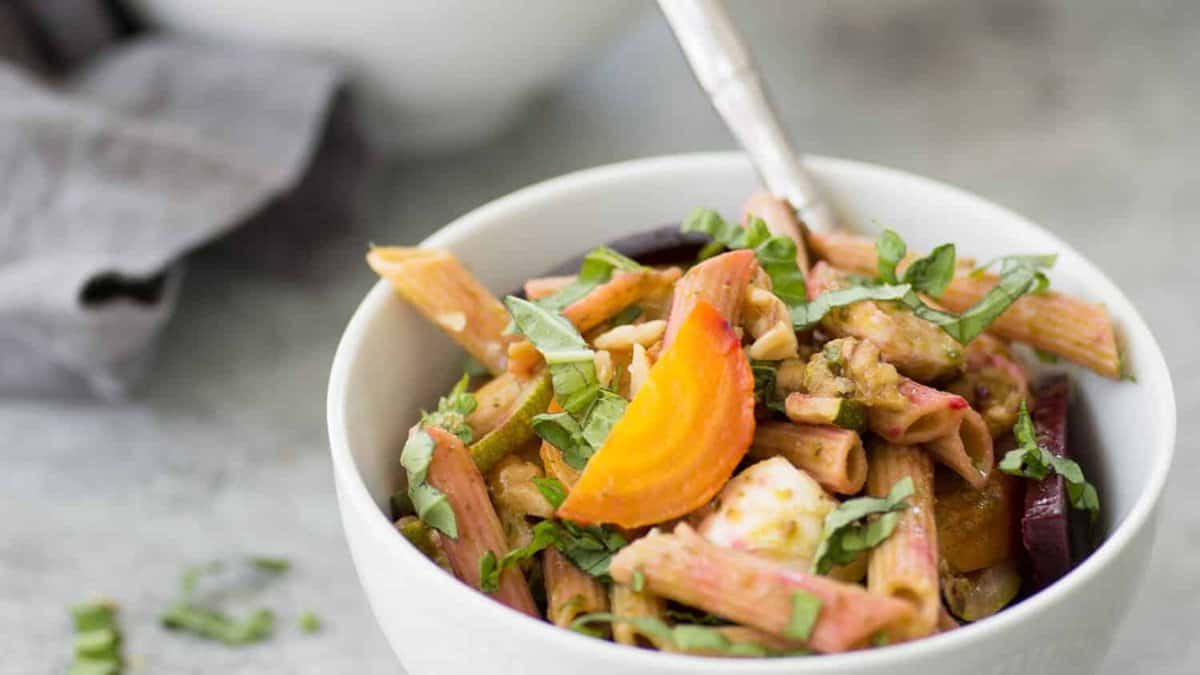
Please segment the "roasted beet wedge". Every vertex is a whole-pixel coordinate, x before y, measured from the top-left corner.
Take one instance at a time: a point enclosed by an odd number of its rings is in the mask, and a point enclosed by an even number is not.
[[[1059,474],[1052,474],[1040,481],[1029,483],[1026,491],[1024,512],[1021,524],[1023,544],[1029,555],[1035,589],[1041,589],[1058,579],[1069,571],[1073,563],[1071,548],[1071,517],[1064,479]],[[1069,457],[1067,431],[1070,383],[1066,376],[1055,376],[1044,381],[1037,387],[1031,416],[1037,432],[1038,445],[1060,457]]]

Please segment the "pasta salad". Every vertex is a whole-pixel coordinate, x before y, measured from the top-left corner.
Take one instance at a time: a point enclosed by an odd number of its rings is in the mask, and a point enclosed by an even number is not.
[[[1066,432],[1070,384],[1062,375],[1033,381],[1012,345],[1022,342],[1044,359],[1067,359],[1113,379],[1123,372],[1112,324],[1103,307],[1051,290],[1047,274],[1053,255],[1012,255],[978,266],[947,243],[920,257],[891,229],[873,241],[848,234],[806,234],[788,204],[761,193],[751,198],[738,224],[699,208],[675,232],[655,235],[675,247],[598,247],[585,255],[571,274],[530,278],[519,293],[497,299],[447,250],[373,247],[367,261],[407,301],[470,355],[468,373],[413,427],[400,454],[405,487],[392,498],[397,530],[433,562],[498,603],[555,625],[637,647],[706,655],[757,657],[841,652],[924,638],[991,615],[1062,577],[1086,553],[1100,498],[1071,454]]]

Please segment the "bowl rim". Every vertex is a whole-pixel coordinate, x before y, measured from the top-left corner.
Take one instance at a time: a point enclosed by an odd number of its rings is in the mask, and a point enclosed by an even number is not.
[[[479,613],[493,621],[506,622],[525,639],[559,641],[562,649],[625,667],[674,666],[700,670],[718,663],[723,670],[750,673],[816,673],[905,662],[951,652],[1006,632],[1050,606],[1067,601],[1091,578],[1110,565],[1149,521],[1162,494],[1176,446],[1176,404],[1170,373],[1161,349],[1136,307],[1102,271],[1053,233],[1010,210],[950,184],[903,171],[864,162],[810,155],[803,160],[815,168],[871,175],[895,182],[908,182],[968,199],[1005,220],[1019,222],[1048,236],[1059,251],[1077,255],[1085,275],[1096,278],[1096,295],[1129,319],[1121,325],[1125,344],[1147,344],[1150,358],[1138,363],[1140,380],[1165,401],[1157,421],[1165,430],[1146,484],[1126,516],[1087,558],[1057,582],[991,618],[917,641],[876,649],[808,657],[731,660],[634,648],[585,636],[527,616],[474,591],[437,567],[395,533],[393,525],[371,497],[350,450],[343,409],[353,362],[372,318],[384,307],[393,293],[385,280],[377,281],[354,312],[337,347],[330,374],[327,402],[327,418],[334,471],[342,510],[348,505],[365,523],[382,546],[390,547],[420,584],[432,586],[434,592],[448,594],[468,613]],[[649,157],[610,164],[568,173],[522,188],[469,211],[423,240],[419,246],[436,247],[450,242],[484,224],[557,194],[613,181],[692,170],[723,172],[748,169],[750,163],[741,152],[703,152]]]

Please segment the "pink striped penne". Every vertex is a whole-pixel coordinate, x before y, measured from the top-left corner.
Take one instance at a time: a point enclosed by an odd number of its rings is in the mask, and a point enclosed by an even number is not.
[[[557,276],[534,278],[527,280],[524,285],[524,291],[528,300],[537,300],[555,294],[568,286],[576,280],[577,275],[566,275],[564,276]]]
[[[424,430],[434,439],[435,447],[427,476],[428,483],[444,493],[454,512],[458,533],[457,539],[442,537],[442,545],[456,577],[476,589],[480,589],[480,560],[488,550],[500,559],[509,549],[503,526],[490,500],[485,482],[464,444],[455,436],[437,427],[429,427]],[[518,611],[541,618],[520,569],[510,568],[501,573],[499,588],[492,596],[498,601]]]
[[[967,408],[959,425],[955,432],[925,443],[922,447],[941,463],[948,467],[977,489],[982,489],[986,484],[988,476],[993,467],[994,459],[993,439],[985,421],[975,409]]]
[[[963,347],[939,327],[916,316],[910,311],[897,303],[862,301],[830,311],[821,322],[822,327],[836,337],[851,337],[869,341],[878,347],[885,361],[894,365],[900,373],[921,381],[937,380],[952,376],[962,370],[964,364]],[[817,262],[808,273],[808,292],[810,300],[827,291],[837,289],[843,285],[846,274],[824,262]]]
[[[623,584],[613,584],[610,595],[612,615],[624,618],[652,618],[665,621],[665,599],[645,591],[638,592]],[[619,643],[636,646],[645,644],[660,649],[666,648],[669,644],[658,636],[644,633],[628,623],[615,622],[613,626],[613,640]]]
[[[663,343],[664,348],[669,346],[684,320],[701,299],[713,305],[730,324],[735,326],[740,323],[745,291],[755,272],[759,267],[753,251],[743,249],[724,253],[709,259],[693,267],[675,285],[674,294]]]
[[[872,594],[902,600],[914,610],[905,620],[893,625],[891,635],[895,639],[908,640],[934,633],[941,604],[939,592],[937,531],[934,518],[933,465],[929,456],[916,447],[881,443],[872,447],[867,485],[868,495],[883,498],[898,481],[911,476],[915,491],[908,499],[908,508],[902,511],[892,535],[869,552],[868,588]]]
[[[773,234],[785,236],[794,240],[797,245],[797,265],[802,272],[807,271],[809,264],[803,229],[794,209],[788,201],[780,198],[765,190],[753,193],[744,204],[742,214],[742,225],[746,227],[752,215],[762,219]]]
[[[561,313],[582,333],[586,332],[600,325],[643,297],[671,284],[680,278],[681,272],[679,268],[672,267],[664,269],[649,269],[615,274],[611,280],[595,288],[582,298],[563,309]]]
[[[507,345],[516,338],[503,334],[510,320],[505,307],[449,251],[415,248],[391,247],[377,247],[368,252],[367,261],[371,268],[391,283],[395,290],[429,320],[436,325],[494,375],[504,372],[507,355]]]
[[[679,524],[673,534],[653,533],[639,539],[620,551],[611,561],[610,574],[621,584],[631,584],[634,569],[641,571],[648,591],[778,636],[784,636],[792,614],[792,594],[798,590],[817,596],[823,602],[807,646],[820,652],[841,652],[862,645],[880,629],[908,620],[911,609],[904,601],[872,594],[858,586],[804,573],[755,555],[710,544],[685,524]]]
[[[543,551],[543,573],[545,582],[547,599],[547,620],[560,627],[569,627],[572,621],[581,614],[608,611],[609,603],[608,592],[595,578],[579,569],[565,557],[555,547],[549,547]]]
[[[925,443],[953,432],[958,426],[965,412],[969,407],[965,399],[960,396],[931,388],[907,378],[901,378],[899,390],[908,403],[903,409],[895,410],[874,407],[868,410],[868,426],[873,431],[891,442],[903,444]]]
[[[750,457],[761,460],[780,455],[798,468],[808,473],[825,489],[840,494],[855,494],[861,490],[866,480],[867,470],[866,456],[859,434],[851,430],[836,427],[765,421],[757,425],[753,441],[748,453]]]
[[[1006,339],[1025,343],[1083,365],[1102,375],[1113,378],[1120,377],[1120,356],[1111,319],[1104,307],[1053,291],[1021,297],[989,327],[989,331]],[[869,239],[841,234],[811,234],[809,240],[815,254],[837,267],[861,274],[873,275],[876,271],[876,256],[873,242]],[[954,279],[940,300],[950,310],[963,312],[985,295],[996,283],[997,277],[991,274],[971,275],[969,264],[961,264]]]

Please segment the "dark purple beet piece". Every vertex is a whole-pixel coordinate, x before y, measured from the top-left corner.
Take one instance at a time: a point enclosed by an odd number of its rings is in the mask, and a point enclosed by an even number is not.
[[[1035,588],[1041,589],[1066,574],[1072,568],[1070,510],[1064,479],[1055,472],[1044,479],[1027,485],[1024,514],[1022,518],[1022,535],[1024,547],[1029,554]],[[1067,441],[1067,418],[1070,384],[1066,376],[1055,376],[1044,381],[1037,387],[1035,403],[1031,415],[1037,434],[1038,444],[1053,454],[1062,457],[1069,457]]]
[[[695,262],[698,252],[710,239],[706,235],[699,233],[684,233],[680,231],[680,225],[676,224],[659,227],[608,242],[607,246],[645,265],[689,264]],[[556,267],[549,274],[574,274],[578,271],[583,259],[582,254]]]

